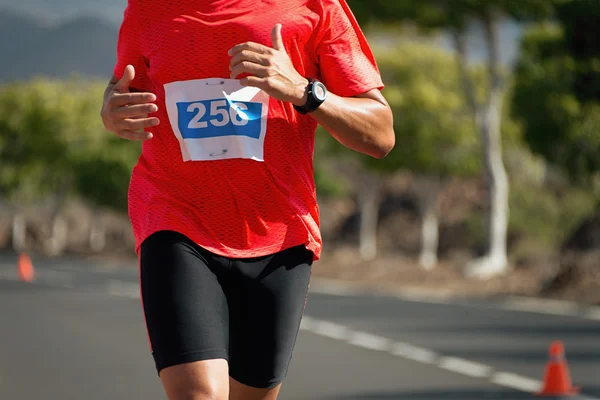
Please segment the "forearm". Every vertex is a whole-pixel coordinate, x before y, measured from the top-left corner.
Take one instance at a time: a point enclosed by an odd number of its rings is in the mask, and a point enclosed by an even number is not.
[[[326,101],[315,111],[309,114],[343,145],[353,150],[378,158],[384,158],[395,145],[395,135],[393,129],[393,115],[383,96],[377,91],[371,91],[363,97],[355,97],[345,98],[329,93]]]

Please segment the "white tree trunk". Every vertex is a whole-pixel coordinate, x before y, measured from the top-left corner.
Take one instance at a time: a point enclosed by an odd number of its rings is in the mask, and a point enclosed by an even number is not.
[[[439,232],[439,223],[437,202],[441,186],[441,181],[439,177],[435,176],[424,176],[416,179],[415,183],[415,187],[419,200],[419,205],[422,223],[421,236],[421,247],[419,259],[419,263],[423,269],[428,270],[434,269],[438,262]]]
[[[434,269],[438,262],[438,255],[437,257],[439,241],[439,221],[437,211],[434,204],[431,204],[426,210],[423,216],[422,223],[422,235],[421,233],[422,240],[421,253],[419,259],[420,265],[426,270],[430,270]]]
[[[485,146],[484,150],[486,170],[488,176],[489,188],[489,201],[491,210],[489,215],[488,226],[490,240],[489,247],[489,253],[490,257],[495,259],[506,267],[507,263],[507,230],[509,210],[509,187],[507,175],[503,162],[502,155],[502,149],[500,128],[501,96],[499,93],[497,98],[493,99],[488,111],[488,127],[482,129],[482,133],[488,137],[484,140]]]
[[[360,210],[359,247],[360,256],[363,261],[370,261],[376,258],[377,252],[377,234],[379,210],[379,183],[374,178],[366,181],[361,187],[359,195]]]
[[[106,245],[106,228],[104,223],[101,218],[96,215],[92,215],[90,225],[89,246],[93,252],[99,252],[103,251]]]
[[[52,221],[50,237],[44,244],[46,254],[50,256],[54,256],[62,254],[65,250],[67,246],[68,229],[67,224],[64,218],[59,214],[54,217]]]
[[[20,252],[25,251],[26,247],[27,225],[25,216],[21,212],[16,211],[13,217],[12,222],[12,244],[14,251]]]
[[[50,256],[56,256],[64,253],[68,245],[68,226],[66,220],[60,213],[67,200],[69,189],[69,185],[65,182],[59,187],[54,195],[50,197],[51,217],[51,223],[49,237],[43,243],[45,253]]]
[[[501,126],[503,95],[502,84],[499,69],[499,42],[497,22],[498,17],[491,13],[484,22],[489,53],[488,67],[491,84],[487,103],[477,118],[482,141],[485,167],[488,190],[489,212],[487,222],[488,236],[488,252],[483,258],[474,261],[467,266],[466,275],[470,277],[485,279],[507,272],[508,268],[507,245],[507,230],[509,210],[508,198],[509,188],[507,174],[504,166],[502,154]]]

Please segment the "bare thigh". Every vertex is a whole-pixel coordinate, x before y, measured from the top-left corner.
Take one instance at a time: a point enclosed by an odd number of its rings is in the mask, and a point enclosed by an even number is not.
[[[196,362],[169,367],[160,372],[160,377],[169,400],[276,400],[282,385],[265,389],[251,387],[240,383],[228,376],[227,361],[220,359]]]
[[[229,379],[230,389],[229,400],[276,400],[282,385],[280,383],[277,387],[263,389],[251,387],[238,382],[232,378]]]

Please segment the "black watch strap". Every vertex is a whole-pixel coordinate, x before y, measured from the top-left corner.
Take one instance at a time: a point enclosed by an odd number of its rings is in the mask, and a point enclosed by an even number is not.
[[[319,81],[313,78],[307,78],[309,82],[306,89],[307,97],[307,101],[305,105],[301,106],[294,106],[297,112],[304,115],[314,111],[325,101],[327,95],[327,91],[324,85]]]

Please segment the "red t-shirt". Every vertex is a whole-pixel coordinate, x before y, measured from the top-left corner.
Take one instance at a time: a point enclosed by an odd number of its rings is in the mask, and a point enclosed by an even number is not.
[[[353,96],[383,86],[374,57],[353,15],[344,0],[217,0],[155,1],[129,0],[119,34],[118,53],[114,74],[119,79],[128,63],[135,67],[136,76],[131,88],[156,93],[158,110],[154,115],[162,121],[159,126],[149,130],[155,137],[143,143],[142,153],[133,171],[129,191],[129,214],[136,239],[136,251],[148,235],[161,230],[181,232],[206,249],[220,255],[236,258],[256,257],[271,254],[303,243],[319,260],[322,245],[313,169],[314,134],[318,123],[310,116],[297,114],[292,104],[279,101],[258,90],[239,87],[239,80],[230,80],[228,49],[237,44],[251,40],[271,47],[271,31],[276,23],[281,23],[284,44],[297,71],[304,76],[320,79],[332,93],[342,96]]]

